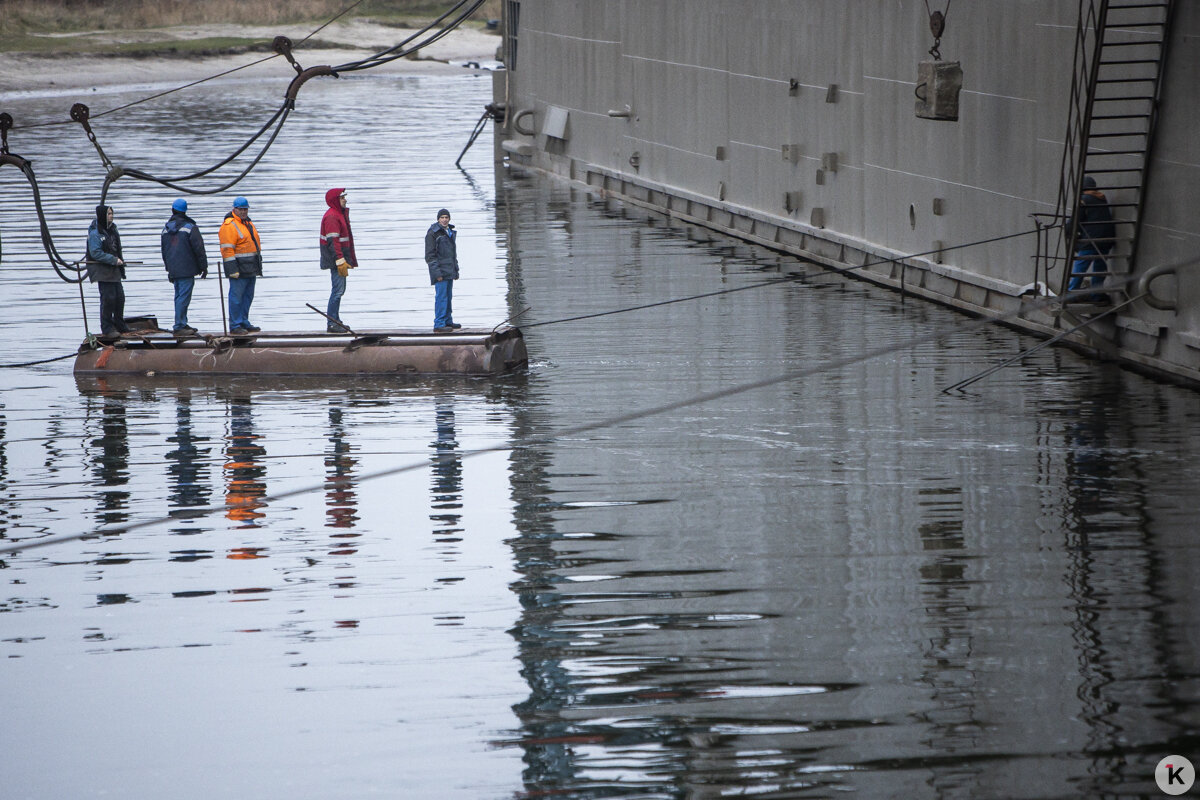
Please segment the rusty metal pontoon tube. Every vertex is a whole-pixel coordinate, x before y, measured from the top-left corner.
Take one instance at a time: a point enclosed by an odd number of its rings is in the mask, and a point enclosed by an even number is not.
[[[245,337],[210,336],[178,341],[169,334],[153,334],[95,349],[85,346],[77,356],[74,367],[75,375],[136,374],[173,375],[277,375],[334,376],[357,375],[457,375],[480,376],[498,375],[525,365],[528,358],[523,336],[518,328],[507,327],[496,330],[463,330],[452,334],[440,335],[414,331],[358,331],[356,336],[303,333],[274,333]]]

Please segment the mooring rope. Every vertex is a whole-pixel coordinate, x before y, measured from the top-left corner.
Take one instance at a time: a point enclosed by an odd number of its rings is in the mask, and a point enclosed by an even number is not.
[[[993,317],[978,317],[952,320],[935,326],[931,331],[901,341],[879,346],[854,355],[697,395],[663,404],[597,420],[512,444],[502,444],[462,451],[458,457],[463,461],[483,455],[552,444],[559,440],[707,403],[760,389],[841,369],[886,355],[937,341],[954,334],[960,334],[1010,320],[1039,307],[1047,307],[1066,298],[1093,294],[1094,290],[1087,289],[1055,298],[1044,298]],[[0,554],[13,553],[98,536],[114,536],[154,526],[179,521],[180,512],[120,525],[41,539],[0,544]],[[430,467],[429,459],[418,461],[357,476],[325,478],[321,483],[261,497],[261,503],[270,504],[308,494],[327,491],[332,487],[349,487]],[[183,512],[187,519],[197,519],[228,510],[228,506],[190,507]],[[1135,280],[1131,277],[1119,280],[1113,288],[1120,288]],[[1179,264],[1176,268],[1200,263],[1200,258]]]
[[[521,326],[526,329],[596,318],[707,298],[789,283],[794,283],[805,276],[790,276],[753,284],[689,296],[605,311],[578,315],[559,319],[533,323]],[[929,251],[886,258],[846,267],[829,267],[816,262],[806,261],[824,269],[819,275],[845,275],[865,268],[903,261],[949,251],[969,248],[1038,233],[1038,228],[941,248]]]
[[[40,360],[13,364],[6,364],[0,365],[0,369],[7,368],[18,368],[44,364],[60,361],[77,356],[78,352],[73,352],[63,356]]]

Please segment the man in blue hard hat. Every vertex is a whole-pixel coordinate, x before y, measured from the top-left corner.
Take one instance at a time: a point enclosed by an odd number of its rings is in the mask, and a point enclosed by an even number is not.
[[[249,215],[249,203],[245,197],[237,197],[233,203],[232,209],[226,216],[218,233],[224,270],[230,284],[230,291],[228,300],[230,332],[235,335],[244,335],[260,331],[259,327],[250,323],[248,316],[253,299],[256,278],[262,275],[262,263],[261,246],[257,230]]]
[[[174,287],[174,335],[183,338],[197,334],[197,330],[188,323],[187,315],[196,276],[207,277],[207,263],[203,239],[196,222],[187,215],[187,201],[181,198],[172,203],[172,216],[165,224],[161,234],[161,251],[168,278]]]

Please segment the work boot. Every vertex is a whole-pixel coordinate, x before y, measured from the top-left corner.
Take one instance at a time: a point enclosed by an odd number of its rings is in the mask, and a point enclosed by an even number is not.
[[[445,326],[441,327],[437,327],[433,329],[433,333],[450,333],[454,331],[454,328],[449,326]]]
[[[245,327],[247,331],[252,332],[257,332],[262,331],[260,327],[248,323]]]
[[[456,330],[462,328],[461,324],[450,322],[452,323],[448,323],[448,327],[449,327]]]

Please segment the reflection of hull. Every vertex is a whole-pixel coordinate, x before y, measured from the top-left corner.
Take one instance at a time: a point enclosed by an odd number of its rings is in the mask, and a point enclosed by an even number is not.
[[[177,341],[168,332],[80,353],[73,368],[76,375],[138,374],[143,375],[286,375],[309,376],[360,375],[498,375],[524,365],[528,359],[523,337],[518,328],[506,327],[497,331],[464,329],[453,334],[438,335],[411,331],[361,331],[357,336],[301,333],[272,333],[246,337],[215,336]]]

